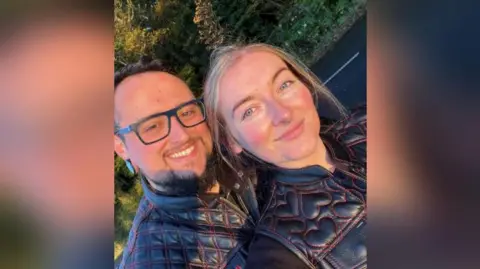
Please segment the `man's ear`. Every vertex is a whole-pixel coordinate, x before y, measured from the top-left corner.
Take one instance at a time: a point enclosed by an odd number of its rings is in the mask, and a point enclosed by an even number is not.
[[[122,140],[121,138],[116,135],[114,135],[114,149],[117,155],[121,157],[124,160],[128,160],[129,158],[128,153],[127,153],[125,144]]]
[[[114,147],[115,153],[119,156],[125,161],[130,160],[130,164],[132,165],[135,172],[136,173],[138,173],[139,169],[139,167],[133,163],[132,162],[130,159],[130,157],[127,152],[125,143],[124,142],[121,138],[116,135],[114,135]]]

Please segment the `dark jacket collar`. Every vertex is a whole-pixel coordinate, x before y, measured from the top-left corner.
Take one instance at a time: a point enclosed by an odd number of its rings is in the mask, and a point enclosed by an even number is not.
[[[204,204],[198,195],[194,196],[168,196],[157,193],[155,191],[142,175],[141,178],[141,182],[144,194],[146,198],[155,206],[164,209],[170,210],[193,209],[199,208],[204,206]]]
[[[275,180],[287,183],[310,182],[317,180],[321,178],[329,177],[332,174],[328,170],[318,165],[314,165],[301,168],[295,169],[291,169],[276,167],[270,170],[271,175]]]

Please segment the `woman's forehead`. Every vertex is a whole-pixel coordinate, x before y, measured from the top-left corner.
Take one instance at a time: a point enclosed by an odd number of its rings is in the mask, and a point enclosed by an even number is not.
[[[271,51],[260,49],[253,49],[242,52],[239,56],[235,58],[233,62],[230,66],[230,68],[235,67],[246,67],[250,68],[253,67],[257,67],[285,65],[284,60],[278,55]]]
[[[221,88],[239,87],[243,87],[249,84],[260,84],[266,82],[263,80],[270,80],[280,68],[288,68],[287,64],[278,56],[271,52],[265,51],[251,51],[239,57],[226,69],[224,74],[220,80],[220,84]]]

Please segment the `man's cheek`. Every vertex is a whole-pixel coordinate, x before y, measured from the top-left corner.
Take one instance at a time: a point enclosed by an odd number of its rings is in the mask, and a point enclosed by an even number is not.
[[[159,166],[163,161],[163,147],[160,145],[161,141],[150,145],[137,144],[129,149],[129,153],[131,157],[139,162],[138,166],[139,165],[148,165],[150,168],[152,164]]]
[[[209,128],[206,124],[201,124],[195,127],[191,128],[190,132],[189,133],[190,137],[193,138],[200,137],[206,145],[209,151],[210,150],[212,149],[212,138],[211,133]]]

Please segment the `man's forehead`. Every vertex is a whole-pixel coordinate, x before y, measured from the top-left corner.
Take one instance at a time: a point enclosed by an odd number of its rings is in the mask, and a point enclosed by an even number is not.
[[[188,87],[185,82],[181,79],[173,75],[166,72],[158,71],[149,71],[144,73],[136,74],[132,75],[126,78],[118,85],[118,89],[124,88],[135,89],[142,88],[146,88],[155,89],[159,91],[163,91],[167,90],[172,87],[185,89],[189,91]]]
[[[116,116],[127,121],[138,120],[149,115],[165,111],[175,107],[194,98],[193,94],[186,84],[179,78],[164,72],[148,72],[140,74],[134,75],[126,79],[119,84],[116,90],[115,97],[115,106]]]

